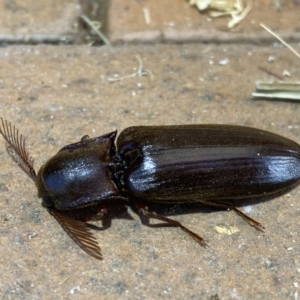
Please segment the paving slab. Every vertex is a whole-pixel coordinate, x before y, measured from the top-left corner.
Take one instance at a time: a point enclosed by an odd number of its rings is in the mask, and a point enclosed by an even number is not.
[[[254,1],[252,9],[247,17],[239,24],[234,28],[228,30],[227,26],[229,19],[228,17],[216,18],[210,18],[207,11],[200,12],[195,6],[190,6],[189,1],[181,0],[164,1],[150,0],[125,2],[121,0],[115,0],[110,2],[110,6],[108,10],[107,26],[108,30],[107,34],[109,39],[113,44],[124,43],[159,43],[163,42],[174,43],[201,42],[224,43],[230,43],[243,42],[259,44],[271,42],[275,40],[258,25],[263,22],[278,33],[287,40],[292,41],[300,41],[299,26],[299,17],[300,1],[276,1],[272,0]],[[281,2],[280,6],[274,5]],[[243,2],[251,2],[249,0]]]
[[[34,185],[9,157],[3,139],[0,143],[0,195],[1,267],[0,294],[2,299],[139,299],[209,299],[216,294],[222,299],[295,299],[298,294],[300,262],[299,232],[300,190],[299,186],[269,201],[262,201],[254,205],[251,201],[242,209],[266,227],[265,233],[258,232],[232,212],[200,207],[180,209],[176,207],[165,208],[172,217],[197,232],[210,242],[206,250],[174,227],[151,228],[141,225],[139,217],[129,211],[129,216],[123,211],[115,214],[108,229],[94,232],[103,252],[103,261],[96,260],[84,253],[66,234],[42,206]],[[251,96],[257,80],[274,80],[273,76],[260,70],[260,65],[280,75],[287,68],[293,80],[300,79],[299,61],[287,49],[280,47],[257,47],[249,45],[214,45],[158,45],[92,48],[87,46],[13,46],[0,49],[1,68],[0,73],[0,115],[15,124],[27,138],[28,149],[34,158],[36,170],[66,144],[78,141],[83,135],[98,136],[116,129],[121,130],[132,125],[191,124],[209,123],[245,125],[272,131],[299,142],[299,104],[295,102],[252,101]],[[135,73],[138,65],[137,56],[142,60],[144,68],[150,71],[152,75],[131,77],[115,82],[111,80]],[[216,232],[216,226],[236,227],[239,231],[231,235]],[[270,56],[274,56],[273,62],[267,62]]]
[[[25,0],[17,0],[13,1],[1,1],[0,6],[0,43],[27,43],[31,44],[42,43],[73,43],[78,37],[78,17],[81,11],[81,7],[78,0],[45,0],[41,1]]]

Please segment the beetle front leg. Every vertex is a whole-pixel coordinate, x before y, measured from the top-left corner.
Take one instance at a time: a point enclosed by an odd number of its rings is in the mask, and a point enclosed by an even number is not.
[[[105,215],[107,214],[107,205],[108,204],[104,203],[97,206],[98,210],[99,211],[95,214],[97,215],[92,216],[90,220],[93,221],[97,221],[101,220],[104,216]]]
[[[200,202],[206,205],[209,205],[222,208],[229,209],[233,210],[249,224],[254,227],[258,230],[262,232],[264,232],[264,226],[260,223],[247,215],[238,209],[234,206],[230,204],[226,203],[209,201],[205,200],[203,200]]]
[[[180,229],[186,233],[202,246],[207,248],[207,244],[205,240],[200,236],[196,233],[190,230],[179,222],[175,220],[159,215],[156,214],[148,211],[146,206],[142,203],[136,201],[135,205],[137,209],[139,214],[149,219],[156,219],[162,221],[171,225],[175,227],[179,227]],[[141,220],[144,225],[146,223]]]
[[[89,216],[84,219],[85,222],[92,221],[101,221],[105,214],[106,215],[108,210],[107,209],[107,203],[102,203],[98,205],[97,204],[97,209],[96,213],[93,214]]]

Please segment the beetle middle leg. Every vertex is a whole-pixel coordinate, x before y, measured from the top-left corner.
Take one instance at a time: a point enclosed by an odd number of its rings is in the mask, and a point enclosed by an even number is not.
[[[191,237],[197,242],[201,244],[201,246],[206,247],[207,247],[207,244],[205,240],[200,236],[196,233],[190,230],[186,227],[184,226],[178,221],[159,215],[156,214],[148,211],[146,206],[140,202],[136,202],[135,205],[137,209],[139,214],[149,219],[156,219],[167,223],[175,227],[179,227],[180,229],[186,233]],[[144,223],[145,224],[146,223],[142,221],[142,223]]]
[[[207,200],[203,200],[200,202],[206,205],[209,205],[222,208],[229,209],[233,210],[234,211],[240,216],[249,224],[254,227],[258,230],[262,232],[264,232],[264,226],[260,223],[247,215],[238,209],[234,206],[228,203],[208,201]]]

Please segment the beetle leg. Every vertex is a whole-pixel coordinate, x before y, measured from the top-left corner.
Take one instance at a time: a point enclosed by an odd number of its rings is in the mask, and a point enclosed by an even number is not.
[[[65,231],[81,249],[93,257],[97,259],[102,259],[101,250],[96,239],[90,230],[90,229],[86,223],[69,217],[65,215],[57,210],[52,208],[47,208],[48,212],[54,217]]]
[[[86,141],[90,139],[89,135],[86,135],[82,136],[82,137],[80,141],[83,142],[81,141]]]
[[[190,236],[197,242],[201,244],[201,246],[206,247],[207,247],[207,244],[205,240],[200,236],[196,233],[190,230],[179,222],[175,220],[159,215],[152,213],[147,210],[146,206],[140,203],[136,203],[137,211],[138,209],[139,214],[144,216],[149,219],[156,219],[167,223],[175,227],[179,227],[179,228]]]
[[[213,202],[205,200],[200,202],[204,203],[202,204],[229,209],[233,210],[234,211],[240,216],[249,224],[254,227],[258,230],[262,232],[264,232],[264,226],[260,223],[247,215],[238,209],[234,206],[230,204],[226,203],[218,202]]]
[[[88,220],[85,221],[98,221],[102,219],[105,214],[106,216],[107,212],[107,205],[106,203],[102,203],[97,206],[98,212],[97,211],[96,215],[91,216]]]

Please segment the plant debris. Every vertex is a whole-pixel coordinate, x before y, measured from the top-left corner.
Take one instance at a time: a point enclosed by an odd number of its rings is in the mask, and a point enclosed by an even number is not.
[[[114,78],[110,77],[106,79],[111,82],[121,81],[124,79],[132,77],[139,76],[140,77],[145,76],[148,74],[150,74],[151,79],[153,79],[153,75],[151,71],[143,68],[143,62],[141,58],[137,55],[136,56],[136,57],[139,63],[139,65],[136,71],[128,75],[126,75],[119,77]]]
[[[200,11],[208,10],[209,16],[215,18],[215,17],[230,16],[231,18],[228,24],[228,28],[232,28],[245,19],[248,14],[251,10],[253,6],[252,0],[189,0],[190,5],[196,5]]]
[[[277,82],[278,81],[273,82],[269,82],[257,81],[256,84],[256,92],[252,93],[252,98],[255,100],[261,99],[278,100],[287,100],[300,101],[300,82],[281,82],[283,81]],[[300,59],[300,54],[269,28],[263,24],[260,24],[260,26],[272,35],[290,50]],[[292,76],[288,70],[284,70],[282,75],[286,77]],[[274,74],[267,70],[267,73],[271,74],[271,75],[275,76]],[[266,70],[260,67],[261,70],[266,71]]]
[[[256,92],[252,93],[252,97],[257,100],[258,99],[262,99],[285,100],[293,100],[300,101],[300,82],[270,82],[268,83],[260,81],[256,82]]]

